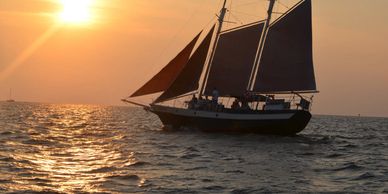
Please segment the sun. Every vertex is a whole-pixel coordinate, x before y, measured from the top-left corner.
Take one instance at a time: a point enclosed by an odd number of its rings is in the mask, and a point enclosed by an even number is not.
[[[93,1],[94,0],[59,0],[59,1],[62,6],[62,10],[59,15],[59,20],[64,23],[75,24],[82,24],[89,23],[91,20],[92,15],[91,14],[91,8]]]

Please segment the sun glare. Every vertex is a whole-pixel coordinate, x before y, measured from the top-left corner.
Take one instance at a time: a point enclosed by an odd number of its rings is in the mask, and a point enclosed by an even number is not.
[[[59,20],[62,22],[67,23],[78,24],[82,24],[90,22],[92,17],[91,12],[91,8],[93,1],[94,0],[59,0],[62,6],[62,11],[59,15]]]

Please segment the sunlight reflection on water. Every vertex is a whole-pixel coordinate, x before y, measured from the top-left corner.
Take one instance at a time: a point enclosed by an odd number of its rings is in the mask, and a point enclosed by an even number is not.
[[[122,144],[115,143],[115,140],[122,138],[127,134],[114,134],[121,131],[112,131],[106,126],[110,124],[113,115],[109,110],[95,106],[63,105],[49,105],[44,108],[34,109],[28,119],[18,127],[27,130],[27,134],[22,138],[22,143],[12,145],[19,147],[16,151],[12,153],[11,158],[21,162],[14,163],[14,168],[18,171],[26,171],[25,176],[16,173],[12,178],[13,182],[17,183],[10,188],[13,190],[39,190],[43,191],[46,189],[62,192],[80,191],[89,192],[104,192],[104,189],[100,188],[98,183],[104,182],[109,177],[119,174],[115,169],[121,168],[136,162],[133,152],[123,153]],[[144,180],[140,180],[138,184],[141,185]]]

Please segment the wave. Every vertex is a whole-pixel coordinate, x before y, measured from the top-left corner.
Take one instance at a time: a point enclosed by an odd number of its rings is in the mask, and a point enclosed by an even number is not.
[[[185,151],[188,152],[199,152],[199,150],[193,147],[188,147],[188,149],[187,147]]]
[[[106,178],[113,179],[128,180],[132,180],[136,181],[141,179],[142,178],[137,175],[132,175],[132,174],[130,175],[115,175],[109,176]]]
[[[325,157],[327,158],[337,158],[343,156],[343,154],[335,153],[331,154],[330,154]]]
[[[139,167],[143,166],[150,165],[150,163],[142,161],[136,161],[136,162],[125,165],[127,167]]]
[[[11,180],[0,179],[0,184],[12,184],[15,183]],[[1,190],[1,186],[0,188]]]
[[[28,179],[34,182],[45,183],[50,183],[54,181],[46,179],[40,178],[35,178],[31,179]]]
[[[193,159],[194,158],[202,156],[198,154],[184,154],[186,155],[180,156],[180,158],[185,159]]]
[[[344,164],[344,166],[342,167],[333,169],[333,171],[337,171],[352,170],[360,170],[364,169],[364,167],[356,165],[355,163],[351,162],[349,163]]]
[[[210,191],[214,191],[225,190],[226,188],[222,186],[216,185],[214,186],[210,186],[203,188],[206,190]]]
[[[7,193],[10,194],[64,194],[64,192],[59,192],[51,190],[44,190],[40,191],[30,190],[19,190],[21,191],[11,192]]]
[[[0,135],[5,135],[6,136],[14,134],[14,132],[8,131],[0,133]]]
[[[70,157],[75,156],[71,153],[51,153],[50,156],[57,157]]]
[[[234,194],[238,194],[253,193],[259,193],[255,190],[249,189],[235,189],[233,190],[229,193]]]
[[[28,140],[22,141],[23,144],[32,145],[40,145],[49,146],[57,144],[58,143],[47,140],[41,140],[32,139]]]
[[[296,155],[301,156],[313,156],[317,154],[315,153],[309,152],[305,152],[303,153],[299,153]]]
[[[188,171],[194,171],[199,170],[208,169],[208,167],[202,166],[196,166],[198,167],[186,168],[183,170]]]
[[[118,170],[116,167],[102,167],[100,168],[88,171],[85,173],[103,173],[110,172]]]
[[[16,162],[17,160],[15,158],[11,157],[0,157],[0,161],[9,162]]]
[[[376,178],[376,175],[372,174],[374,173],[367,172],[365,173],[364,173],[353,179],[354,180],[360,181],[361,180],[371,179]]]
[[[238,174],[244,174],[245,172],[241,170],[228,170],[230,171],[225,171],[225,173],[229,173]]]
[[[205,178],[200,181],[207,183],[212,182],[214,182],[214,180],[209,179]]]

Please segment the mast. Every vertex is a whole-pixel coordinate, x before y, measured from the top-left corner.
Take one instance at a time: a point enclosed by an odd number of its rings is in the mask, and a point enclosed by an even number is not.
[[[274,5],[276,1],[277,0],[268,0],[270,1],[268,11],[268,15],[263,31],[257,54],[257,56],[256,60],[254,64],[253,70],[251,73],[250,82],[249,80],[248,89],[250,91],[253,89],[254,85],[254,80],[256,79],[258,68],[260,61],[262,52],[264,47],[265,41],[266,36],[267,36],[270,23],[271,22]]]
[[[224,0],[224,2],[221,11],[220,9],[220,14],[218,18],[219,24],[217,29],[215,38],[214,42],[212,46],[211,55],[210,53],[210,58],[206,67],[206,68],[203,81],[200,88],[199,93],[200,97],[204,92],[204,90],[207,80],[211,66],[213,60],[216,47],[219,39],[219,35],[222,29],[223,24],[225,15],[226,15],[227,10],[226,5],[227,0]]]

